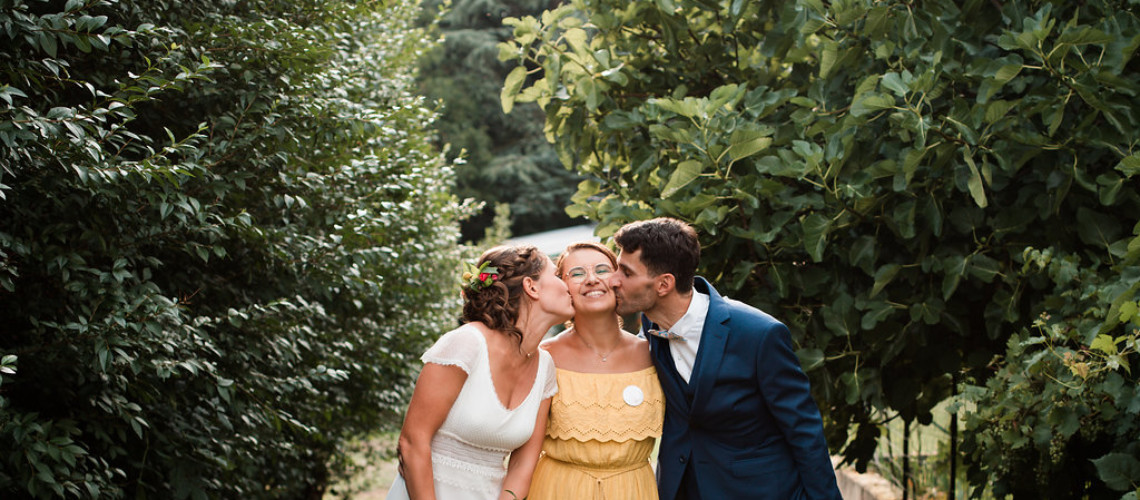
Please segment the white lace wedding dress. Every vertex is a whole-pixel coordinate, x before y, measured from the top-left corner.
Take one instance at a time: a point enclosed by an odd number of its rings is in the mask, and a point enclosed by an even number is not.
[[[525,400],[513,410],[505,408],[496,393],[490,371],[486,340],[480,330],[468,324],[445,334],[421,357],[423,362],[458,366],[469,375],[444,422],[432,440],[432,464],[436,497],[440,500],[468,500],[497,499],[501,493],[502,483],[506,474],[505,459],[510,452],[525,443],[534,432],[538,410],[542,400],[557,393],[555,369],[550,354],[538,348],[539,364],[534,383]],[[409,499],[403,478],[398,475],[388,493],[387,500]]]

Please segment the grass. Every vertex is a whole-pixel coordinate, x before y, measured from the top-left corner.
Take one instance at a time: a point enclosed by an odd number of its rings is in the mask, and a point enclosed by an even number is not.
[[[397,473],[397,464],[393,454],[398,433],[392,433],[374,436],[352,445],[354,449],[350,454],[350,465],[347,479],[333,483],[324,496],[324,500],[381,500],[385,498],[389,488]]]

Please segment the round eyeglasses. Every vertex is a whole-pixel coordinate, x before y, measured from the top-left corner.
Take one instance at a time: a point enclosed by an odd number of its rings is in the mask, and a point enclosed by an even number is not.
[[[575,283],[582,283],[587,279],[589,272],[587,268],[582,266],[578,266],[566,270],[563,274],[563,278]],[[593,274],[599,279],[605,279],[614,272],[613,268],[607,264],[598,264],[593,267]]]

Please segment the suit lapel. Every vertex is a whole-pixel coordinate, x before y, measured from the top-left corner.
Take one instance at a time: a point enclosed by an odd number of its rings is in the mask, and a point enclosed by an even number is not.
[[[710,299],[708,312],[706,316],[702,331],[701,338],[693,371],[689,383],[696,384],[692,408],[701,408],[711,395],[718,370],[724,355],[729,329],[728,323],[730,315],[722,297],[702,278],[697,277],[695,281],[695,286],[698,290],[708,294]]]

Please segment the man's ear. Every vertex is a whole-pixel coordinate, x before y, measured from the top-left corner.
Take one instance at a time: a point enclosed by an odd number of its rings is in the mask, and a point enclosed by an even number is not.
[[[676,281],[675,276],[670,273],[662,273],[656,277],[655,290],[659,297],[667,295],[675,289]]]
[[[530,298],[534,300],[538,300],[539,294],[537,288],[537,283],[533,278],[529,277],[524,277],[522,285],[524,293]]]

